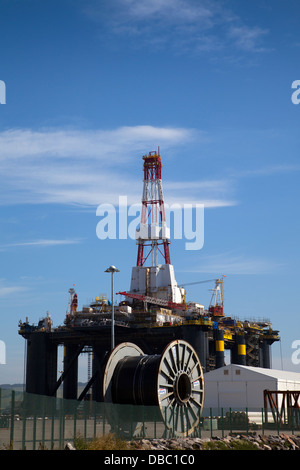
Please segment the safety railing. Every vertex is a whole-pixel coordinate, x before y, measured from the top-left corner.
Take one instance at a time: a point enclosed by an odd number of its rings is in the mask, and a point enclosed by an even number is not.
[[[276,414],[273,410],[263,409],[218,409],[212,408],[204,409],[194,422],[193,428],[189,428],[189,414],[182,408],[170,414],[170,410],[154,407],[100,403],[92,401],[76,401],[53,397],[40,396],[12,390],[0,389],[0,449],[63,449],[67,441],[72,443],[77,436],[87,440],[111,433],[127,440],[143,438],[188,437],[223,437],[227,435],[256,433],[265,434],[287,432],[294,433],[300,430],[300,412],[296,409],[288,413],[288,419],[282,421],[282,415]],[[187,426],[178,427],[179,420]]]

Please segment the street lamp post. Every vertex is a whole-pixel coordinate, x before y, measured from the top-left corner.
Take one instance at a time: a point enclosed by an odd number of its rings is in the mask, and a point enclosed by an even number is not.
[[[114,349],[115,345],[114,328],[114,299],[113,294],[114,290],[113,283],[113,274],[117,272],[121,272],[113,265],[111,266],[104,271],[111,274],[111,300],[112,304],[111,317],[111,349]]]

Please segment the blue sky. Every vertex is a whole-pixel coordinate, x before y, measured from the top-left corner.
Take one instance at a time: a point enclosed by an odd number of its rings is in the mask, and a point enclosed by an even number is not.
[[[166,203],[204,203],[204,247],[197,251],[185,251],[185,240],[172,240],[171,259],[178,283],[194,282],[225,275],[225,310],[227,315],[245,318],[269,318],[283,339],[272,347],[274,367],[300,371],[299,366],[292,363],[292,342],[300,339],[298,294],[299,238],[299,149],[300,107],[291,102],[292,82],[300,79],[299,63],[300,43],[299,31],[300,5],[297,0],[240,1],[236,0],[97,0],[0,0],[0,79],[6,84],[6,104],[0,106],[0,339],[6,343],[6,364],[0,364],[0,383],[23,382],[24,339],[17,334],[19,319],[36,322],[49,311],[55,326],[63,323],[68,301],[68,289],[75,283],[80,307],[100,293],[110,294],[110,278],[103,271],[113,263],[121,270],[115,281],[117,290],[129,290],[131,269],[136,263],[137,250],[134,240],[98,240],[96,208],[103,203],[117,204],[120,195],[126,196],[129,204],[140,203],[142,191],[142,155],[160,147],[163,163],[163,189]],[[211,297],[210,284],[187,286],[187,298],[207,305]]]

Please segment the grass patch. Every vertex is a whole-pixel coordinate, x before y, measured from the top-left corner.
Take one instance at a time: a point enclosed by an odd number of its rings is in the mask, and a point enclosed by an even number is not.
[[[242,439],[240,440],[234,440],[230,443],[233,449],[236,450],[259,450],[257,446],[253,443],[247,440]]]
[[[88,441],[78,435],[74,440],[74,447],[78,450],[128,450],[129,446],[127,442],[118,437],[114,434],[109,434],[97,437],[92,440]]]
[[[229,450],[230,448],[229,444],[226,443],[221,441],[208,441],[203,444],[203,449],[206,450]]]
[[[254,444],[246,440],[242,439],[237,439],[229,442],[219,441],[218,440],[214,441],[205,442],[203,446],[204,451],[205,450],[258,450],[258,447]]]

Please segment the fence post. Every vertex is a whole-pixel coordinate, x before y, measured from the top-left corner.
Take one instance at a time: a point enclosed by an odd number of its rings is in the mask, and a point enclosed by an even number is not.
[[[87,438],[87,417],[88,413],[87,406],[89,403],[88,401],[84,401],[83,403],[84,415],[84,437],[86,441]]]
[[[292,434],[294,434],[295,429],[295,425],[294,427],[295,424],[294,421],[295,413],[297,409],[296,406],[295,408],[291,408],[292,414]]]
[[[186,426],[185,433],[186,437],[188,437],[188,430],[187,426],[188,420],[188,415],[187,410],[188,409],[184,408],[185,418],[186,422]],[[175,429],[173,425],[174,431]],[[178,414],[178,411],[177,412]],[[175,433],[174,434],[175,436]]]
[[[142,409],[143,424],[142,429],[142,435],[144,439],[146,435],[145,432],[145,406],[143,406]]]
[[[77,421],[77,401],[74,401],[74,428],[73,430],[74,440],[76,439],[76,435]]]
[[[201,437],[201,411],[199,407],[198,412],[198,437],[202,438]]]
[[[35,450],[36,442],[36,430],[37,416],[37,412],[35,408],[34,412],[33,421],[33,450]]]
[[[46,446],[45,445],[45,430],[46,422],[45,424],[46,406],[47,402],[46,400],[46,396],[43,396],[42,399],[42,447]]]
[[[221,414],[222,430],[222,438],[224,438],[224,417],[223,406],[221,409]]]
[[[28,396],[23,394],[23,399],[22,416],[23,420],[22,439],[22,450],[25,450],[26,448],[26,443],[25,445],[26,439],[26,428],[27,414],[27,410]]]
[[[56,405],[56,397],[53,397],[51,409],[52,413],[51,428],[51,447],[53,450],[54,446],[54,431],[55,423]]]
[[[105,433],[105,429],[106,415],[106,406],[104,402],[101,403],[102,413],[102,435],[106,434]]]
[[[121,437],[120,427],[121,421],[121,406],[120,404],[116,404],[118,412],[117,410],[117,414],[118,418],[117,421],[116,432],[118,437]]]
[[[175,410],[173,410],[172,417],[172,436],[176,435],[175,434],[174,431],[175,426],[174,422],[175,424],[175,415],[174,417],[175,413]]]
[[[14,423],[15,405],[15,392],[16,391],[12,390],[11,399],[11,420],[10,437],[10,444],[12,451],[13,449],[14,431]]]
[[[97,421],[97,405],[96,401],[93,402],[94,416],[94,438],[96,438],[97,432],[97,427],[96,429]]]
[[[167,436],[167,409],[166,406],[164,410],[165,416],[165,421],[164,419],[165,423],[164,423],[165,425],[165,433]]]
[[[213,434],[212,429],[213,431],[212,427],[213,429],[212,422],[212,408],[210,408],[210,424],[211,438],[213,437]]]
[[[64,444],[64,399],[60,399],[60,405],[59,430],[59,445],[60,449],[62,449]]]

